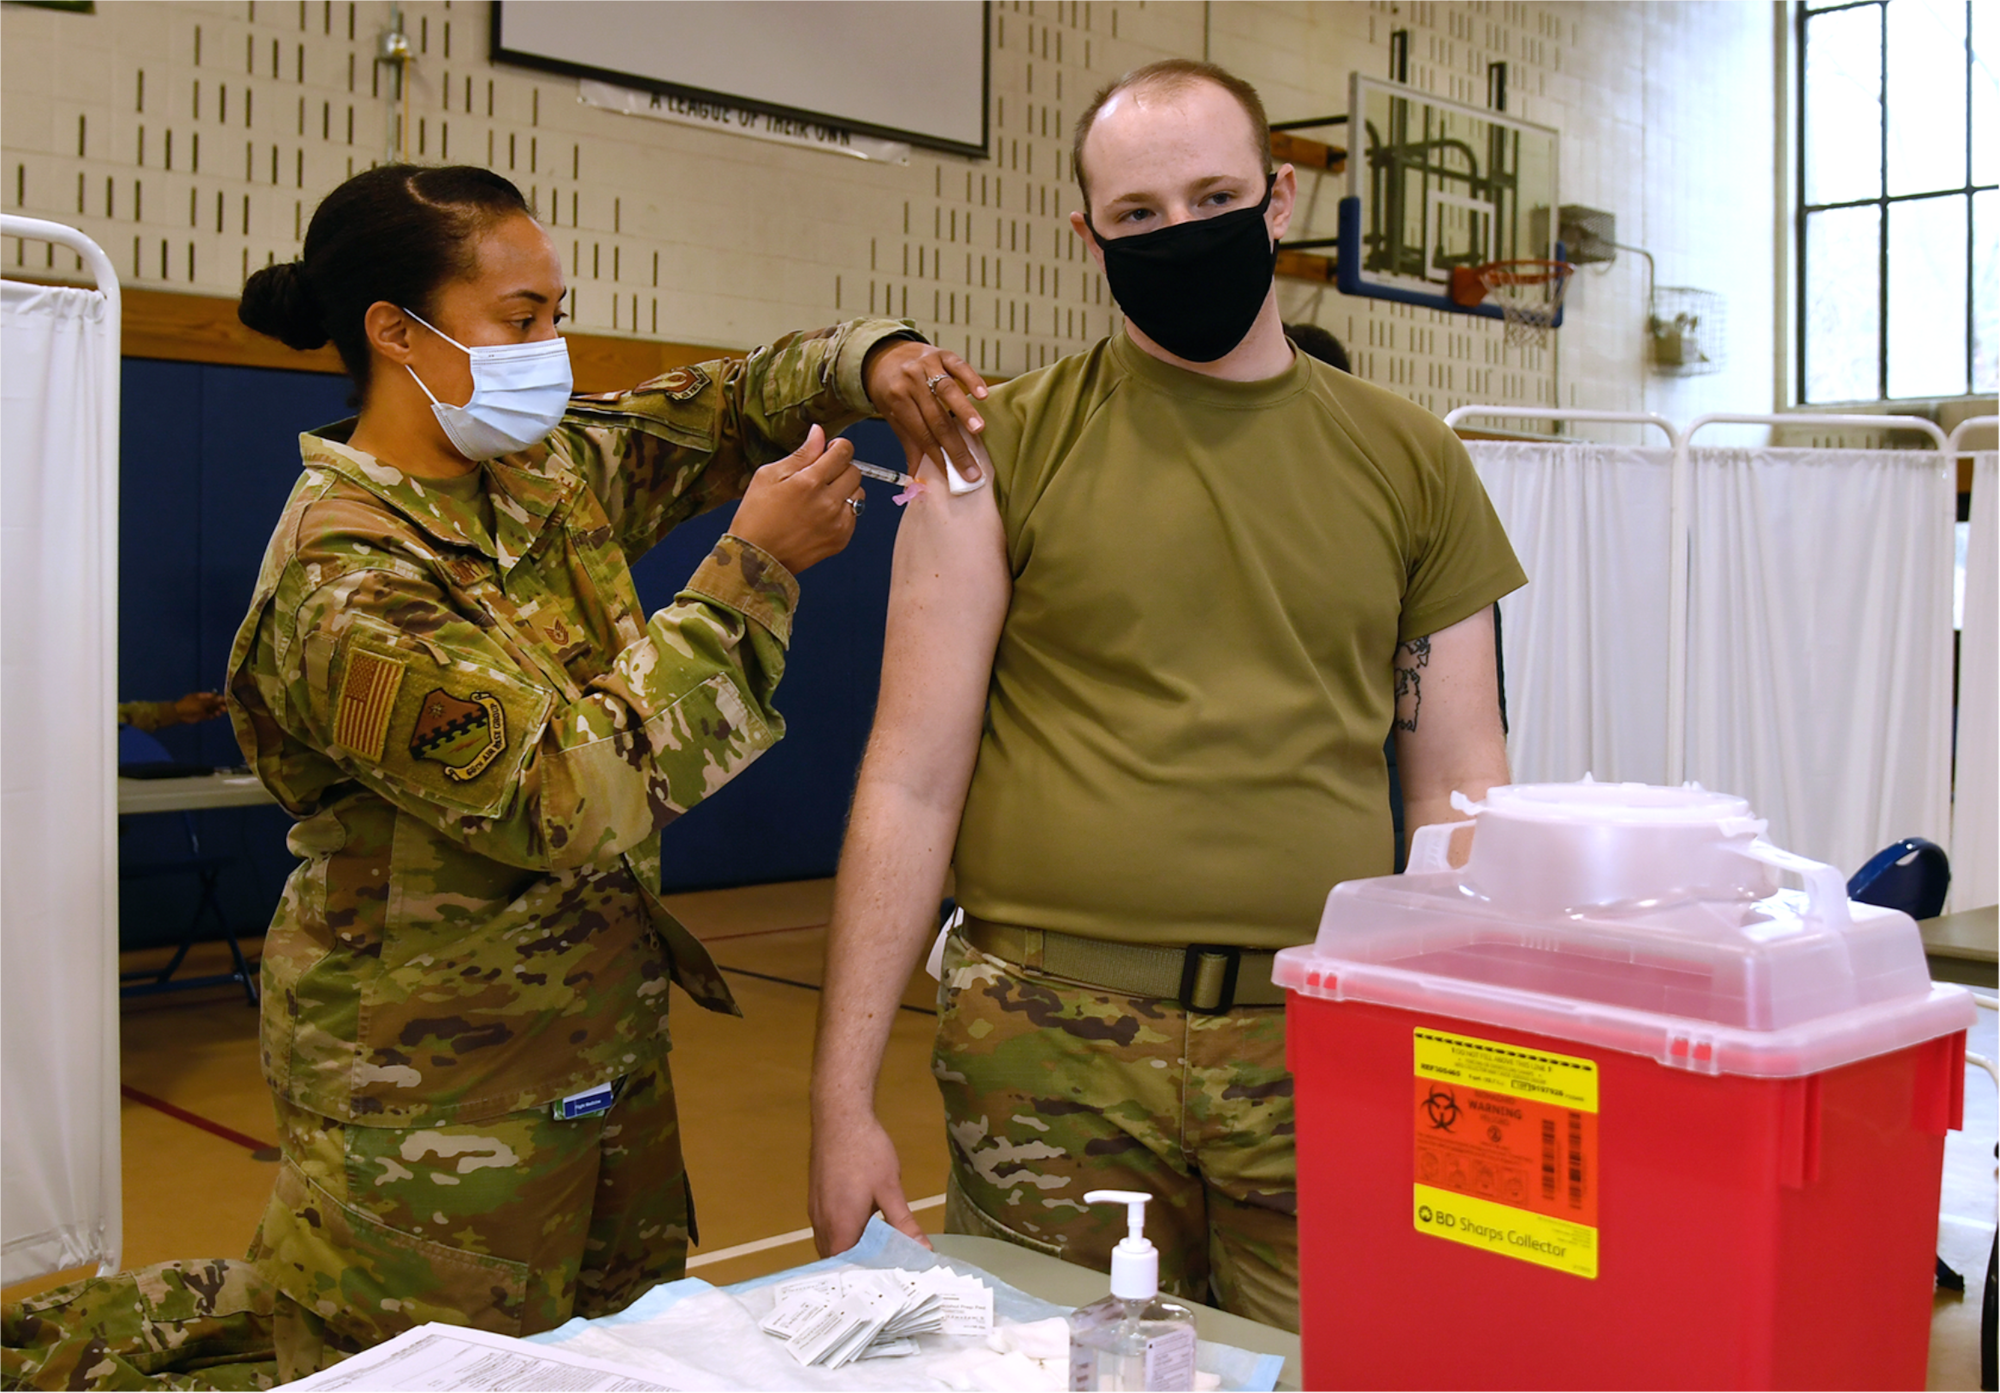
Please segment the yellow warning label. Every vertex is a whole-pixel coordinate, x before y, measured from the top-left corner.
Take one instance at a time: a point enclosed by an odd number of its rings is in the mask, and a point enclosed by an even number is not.
[[[1594,1113],[1598,1110],[1598,1077],[1596,1064],[1591,1060],[1518,1048],[1498,1042],[1458,1036],[1420,1028],[1415,1030],[1415,1068],[1416,1076]]]
[[[1415,1224],[1417,1231],[1594,1280],[1598,1264],[1598,1069],[1595,1061],[1419,1028],[1414,1031],[1413,1107]]]
[[[1414,1188],[1414,1227],[1419,1232],[1563,1271],[1593,1280],[1598,1276],[1597,1229],[1478,1198],[1417,1184]]]

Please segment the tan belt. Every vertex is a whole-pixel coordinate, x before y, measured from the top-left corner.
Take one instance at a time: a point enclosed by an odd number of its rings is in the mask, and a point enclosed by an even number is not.
[[[1056,977],[1132,996],[1174,1000],[1191,1012],[1219,1015],[1235,1006],[1284,1005],[1285,990],[1271,981],[1275,952],[1222,945],[1194,945],[1178,948],[1126,944],[995,923],[967,915],[959,931],[969,944],[983,952]]]

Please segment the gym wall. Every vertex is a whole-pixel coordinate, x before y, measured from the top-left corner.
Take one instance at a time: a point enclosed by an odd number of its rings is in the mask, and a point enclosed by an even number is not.
[[[416,53],[409,84],[409,151],[416,160],[486,162],[523,184],[566,252],[578,330],[745,348],[790,328],[868,312],[906,315],[988,373],[1012,376],[1106,334],[1116,312],[1065,219],[1077,203],[1067,159],[1069,123],[1100,84],[1161,55],[1208,56],[1257,83],[1275,121],[1344,112],[1350,70],[1387,75],[1391,31],[1410,30],[1410,82],[1445,97],[1483,104],[1489,62],[1509,64],[1509,111],[1563,131],[1562,199],[1617,212],[1620,239],[1655,251],[1663,281],[1723,292],[1734,331],[1727,373],[1675,381],[1648,376],[1643,359],[1644,278],[1638,257],[1578,272],[1560,342],[1547,351],[1506,349],[1498,323],[1342,296],[1300,281],[1282,283],[1286,314],[1319,321],[1352,346],[1357,371],[1440,413],[1469,400],[1667,411],[1758,408],[1772,400],[1776,23],[1768,6],[1409,0],[1316,4],[999,0],[992,6],[992,152],[984,161],[917,150],[902,168],[586,108],[567,80],[487,62],[489,7],[465,0],[411,0],[402,11]],[[373,62],[391,8],[380,0],[236,0],[228,3],[99,0],[92,14],[8,6],[0,17],[0,116],[5,208],[76,224],[103,244],[132,285],[233,296],[250,268],[294,255],[310,209],[337,181],[389,154],[399,112],[393,68]],[[1301,235],[1330,235],[1344,176],[1305,176]],[[49,250],[2,244],[0,260],[17,272],[63,273]]]

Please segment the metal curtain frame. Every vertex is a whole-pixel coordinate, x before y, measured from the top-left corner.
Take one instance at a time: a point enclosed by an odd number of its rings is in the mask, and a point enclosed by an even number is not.
[[[1774,427],[1806,425],[1924,431],[1933,438],[1942,456],[1947,438],[1936,424],[1918,417],[1875,414],[1809,413],[1715,413],[1700,416],[1686,428],[1677,447],[1672,481],[1673,499],[1670,511],[1670,586],[1668,778],[1676,784],[1686,780],[1686,728],[1690,535],[1687,512],[1693,438],[1702,428],[1717,424],[1764,425]]]
[[[1922,431],[1932,437],[1945,463],[1953,457],[1957,436],[1971,426],[1995,423],[1996,417],[1974,418],[1961,424],[1949,440],[1935,423],[1912,416],[1823,413],[1751,414],[1717,413],[1700,416],[1682,431],[1658,414],[1471,404],[1454,409],[1443,420],[1451,428],[1467,417],[1480,416],[1645,424],[1662,429],[1674,449],[1670,481],[1669,536],[1669,610],[1666,755],[1667,782],[1679,784],[1686,780],[1686,729],[1690,560],[1689,491],[1692,439],[1704,427],[1720,424],[1783,426],[1809,425]]]
[[[1667,419],[1655,413],[1609,411],[1582,409],[1565,410],[1536,407],[1485,405],[1473,404],[1456,408],[1443,417],[1445,425],[1455,428],[1460,421],[1471,416],[1641,424],[1656,426],[1667,435],[1671,444],[1678,448],[1682,433]]]
[[[1961,442],[1963,437],[1973,429],[2000,427],[2000,416],[1986,415],[1967,419],[1960,422],[1946,439],[1945,447],[1948,453],[1955,457],[1976,452],[1965,449]]]
[[[120,281],[109,257],[91,238],[65,224],[0,213],[0,236],[53,243],[76,253],[84,261],[104,299],[108,334],[104,341],[103,385],[104,439],[112,443],[111,463],[101,496],[101,524],[106,542],[99,559],[99,592],[110,601],[99,652],[104,688],[95,694],[105,717],[100,721],[101,767],[108,775],[116,772],[115,678],[117,649],[118,491],[117,442],[119,438],[122,300]],[[100,1256],[100,1276],[118,1272],[122,1255],[122,1184],[118,978],[115,970],[105,974],[102,986],[106,1029],[100,1044],[102,1077],[109,1081],[101,1101],[104,1142],[99,1158],[102,1205],[105,1216],[104,1251]],[[97,821],[105,867],[116,866],[116,779],[104,778]],[[108,948],[115,967],[119,887],[114,873],[103,878],[102,928],[109,936]]]

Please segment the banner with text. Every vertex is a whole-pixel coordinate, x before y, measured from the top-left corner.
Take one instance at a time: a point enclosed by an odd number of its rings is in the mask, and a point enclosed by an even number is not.
[[[586,104],[613,111],[880,162],[908,165],[911,147],[906,143],[877,139],[826,125],[754,111],[720,102],[626,88],[586,78],[579,83],[579,98]]]

